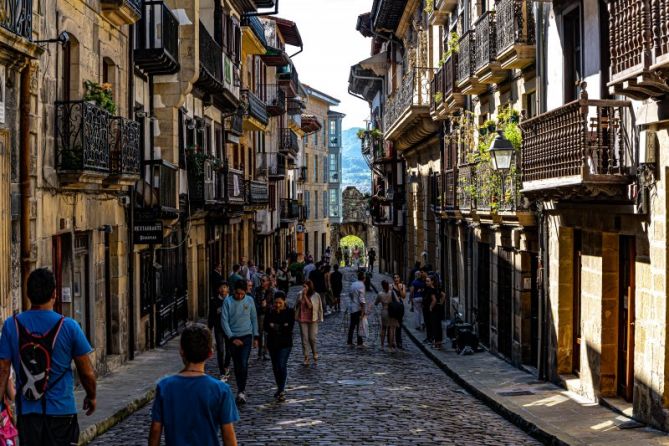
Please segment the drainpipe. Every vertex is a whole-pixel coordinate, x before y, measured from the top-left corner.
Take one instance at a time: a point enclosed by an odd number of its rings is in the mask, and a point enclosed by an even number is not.
[[[19,177],[21,198],[20,241],[21,263],[22,295],[22,309],[27,309],[29,304],[27,298],[27,280],[31,270],[32,242],[31,238],[30,215],[31,184],[30,173],[31,162],[30,143],[30,62],[27,61],[20,73],[20,120],[19,124],[20,142],[19,167]]]
[[[135,286],[134,278],[135,259],[133,233],[134,223],[135,195],[135,189],[133,185],[128,189],[129,199],[129,208],[126,214],[126,218],[128,229],[127,233],[128,255],[128,267],[127,271],[128,277],[128,339],[128,359],[133,360],[135,356]],[[129,119],[134,119],[134,49],[135,25],[130,25],[129,30],[128,73],[128,115]]]

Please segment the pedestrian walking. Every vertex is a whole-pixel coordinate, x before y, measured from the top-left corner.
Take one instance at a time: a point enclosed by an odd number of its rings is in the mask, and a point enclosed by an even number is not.
[[[249,264],[245,257],[242,257],[242,258],[240,262],[240,269],[239,273],[242,277],[243,279],[248,280],[250,279],[250,275]]]
[[[360,332],[360,324],[366,313],[366,293],[364,279],[365,281],[365,273],[360,270],[357,274],[357,281],[350,285],[350,300],[349,304],[350,322],[348,333],[347,342],[348,346],[353,346],[353,336],[354,332],[357,332],[357,345],[362,348],[363,344],[363,338]]]
[[[322,295],[326,306],[326,315],[331,314],[334,310],[334,301],[332,289],[331,284],[331,266],[329,263],[325,263],[322,268],[323,274],[324,274],[325,288],[324,294]]]
[[[349,267],[350,265],[350,255],[349,248],[347,247],[345,247],[343,253],[344,259],[344,263],[345,267]]]
[[[406,287],[402,282],[399,274],[395,273],[393,279],[392,291],[396,299],[404,306],[404,300],[406,297]],[[398,315],[398,326],[396,329],[395,340],[398,349],[403,349],[402,338],[402,325],[404,314],[403,310],[402,313]]]
[[[421,271],[421,263],[418,261],[416,261],[413,268],[411,270],[408,277],[407,282],[407,283],[410,287],[412,283],[415,280],[416,276],[416,272]]]
[[[264,329],[267,334],[267,345],[272,363],[273,372],[277,386],[277,391],[274,395],[278,402],[282,402],[286,399],[285,390],[288,370],[287,365],[290,354],[292,350],[293,340],[293,333],[295,318],[295,312],[287,306],[286,299],[286,295],[280,291],[275,294],[273,306],[265,318],[264,323]]]
[[[373,247],[369,249],[368,253],[368,257],[369,271],[373,273],[375,258],[376,260],[376,253]]]
[[[309,351],[310,350],[315,365],[317,365],[318,359],[317,341],[318,329],[318,324],[323,321],[323,310],[321,298],[315,291],[314,286],[312,281],[306,279],[296,305],[296,318],[300,325],[302,345],[304,360],[304,365],[308,366],[310,362]]]
[[[433,318],[431,312],[434,306],[433,301],[439,300],[438,296],[439,290],[436,288],[432,277],[428,276],[424,278],[425,286],[423,293],[422,305],[419,311],[422,311],[426,336],[422,343],[432,344],[434,341],[434,335]]]
[[[220,431],[224,446],[236,446],[237,442],[233,424],[239,420],[239,416],[230,387],[225,383],[217,380],[205,373],[205,363],[212,353],[212,334],[203,324],[191,324],[184,329],[180,339],[180,353],[185,367],[178,374],[164,378],[157,383],[156,394],[152,408],[152,421],[149,437],[149,446],[159,446],[163,429],[166,446],[182,446],[187,445],[210,446],[220,445],[219,436]]]
[[[330,273],[329,277],[331,292],[332,290],[334,308],[336,312],[341,312],[341,295],[343,288],[343,275],[339,270],[340,266],[338,263],[333,266],[333,272]]]
[[[321,303],[326,314],[329,310],[326,305],[327,302],[326,297],[327,287],[324,267],[319,263],[316,268],[310,273],[309,278],[313,284],[315,292],[319,295],[321,299]]]
[[[285,261],[281,263],[281,267],[277,270],[276,277],[278,289],[285,293],[287,295],[289,290],[291,275],[290,277],[290,272]]]
[[[79,443],[79,427],[73,387],[74,383],[71,362],[75,363],[78,378],[86,394],[82,405],[86,415],[90,415],[96,410],[96,377],[88,354],[93,351],[78,323],[53,311],[56,295],[56,283],[53,273],[45,268],[35,270],[29,275],[26,286],[31,309],[9,318],[4,322],[0,339],[0,395],[5,395],[12,366],[16,372],[16,386],[17,392],[16,405],[20,446],[64,446]]]
[[[356,244],[352,252],[352,257],[354,266],[357,268],[360,266],[360,255],[361,255],[359,247]]]
[[[329,245],[327,247],[324,254],[324,259],[325,263],[329,265],[331,263],[332,251]]]
[[[256,310],[254,299],[247,294],[247,283],[240,279],[236,284],[232,299],[225,299],[223,306],[222,319],[223,328],[230,341],[231,351],[234,367],[234,373],[238,392],[236,400],[238,404],[246,404],[246,386],[248,374],[248,362],[252,347],[257,348],[258,326]]]
[[[412,281],[411,286],[410,298],[411,310],[414,314],[415,323],[417,330],[424,330],[424,324],[422,307],[423,295],[425,284],[423,280],[423,273],[419,271],[416,271],[414,280]]]
[[[445,310],[446,294],[441,288],[437,277],[433,276],[431,279],[434,291],[429,293],[430,297],[430,313],[431,321],[430,325],[432,330],[432,338],[434,347],[438,349],[442,349],[443,341],[443,335],[442,322],[445,318]],[[424,297],[425,300],[428,297]]]
[[[227,282],[222,282],[219,286],[217,293],[210,301],[209,306],[208,325],[209,329],[213,331],[216,344],[216,348],[217,362],[221,380],[227,380],[229,377],[229,367],[231,359],[230,348],[228,339],[223,328],[222,319],[223,302],[229,297],[229,287]]]
[[[217,295],[219,286],[221,283],[225,281],[225,277],[223,275],[223,266],[221,262],[217,262],[217,263],[211,274],[210,281],[210,297],[214,297]]]
[[[271,282],[269,276],[262,276],[260,279],[260,285],[255,289],[254,298],[258,320],[258,327],[259,331],[258,338],[258,359],[268,360],[269,359],[266,354],[266,346],[264,340],[264,319],[272,305],[274,297],[274,293],[271,287]]]
[[[240,268],[241,268],[239,264],[234,264],[232,267],[232,271],[228,277],[226,282],[230,285],[228,286],[233,286],[240,280],[244,280],[240,273]]]
[[[382,304],[381,317],[381,328],[380,332],[381,350],[384,350],[384,341],[387,340],[387,344],[391,352],[393,352],[396,346],[395,341],[395,332],[398,325],[397,319],[390,317],[389,309],[390,305],[393,300],[393,297],[389,282],[384,279],[381,284],[382,286],[382,291],[377,294],[375,305]]]

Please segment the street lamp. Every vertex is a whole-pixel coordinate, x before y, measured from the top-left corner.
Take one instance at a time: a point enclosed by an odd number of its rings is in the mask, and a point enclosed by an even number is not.
[[[489,150],[491,157],[492,166],[495,171],[502,171],[507,172],[510,168],[515,150],[511,142],[505,138],[502,131],[498,130],[498,134],[492,143]]]

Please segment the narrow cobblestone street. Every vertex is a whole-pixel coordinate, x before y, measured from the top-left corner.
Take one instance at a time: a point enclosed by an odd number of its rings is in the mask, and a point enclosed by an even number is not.
[[[298,329],[290,362],[288,400],[282,404],[275,403],[272,397],[275,390],[270,361],[258,361],[254,353],[251,360],[247,404],[240,409],[241,420],[236,426],[239,443],[243,445],[421,445],[533,445],[539,443],[495,413],[459,387],[417,349],[405,335],[404,341],[407,351],[391,354],[380,350],[378,341],[370,339],[368,349],[348,348],[345,342],[346,318],[337,313],[323,322],[319,335],[321,358],[317,368],[303,367]],[[150,420],[150,404],[94,441],[92,445],[146,445]],[[207,368],[213,375],[217,372],[214,361],[210,361]],[[348,272],[346,288],[354,275]],[[370,331],[376,331],[373,316]],[[297,288],[293,288],[290,296],[294,299]],[[234,390],[234,378],[230,382]]]

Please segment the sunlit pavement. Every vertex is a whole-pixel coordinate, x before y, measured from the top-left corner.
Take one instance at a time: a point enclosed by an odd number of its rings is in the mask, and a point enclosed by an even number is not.
[[[406,351],[394,353],[380,351],[378,340],[369,340],[369,348],[351,348],[346,345],[346,322],[344,314],[335,314],[326,319],[319,332],[320,356],[318,368],[303,367],[299,333],[296,328],[294,347],[289,366],[288,397],[286,403],[276,403],[273,399],[275,388],[270,361],[256,360],[257,352],[252,353],[249,381],[247,388],[248,403],[240,409],[241,419],[236,428],[240,445],[522,445],[539,443],[462,390],[405,338]],[[150,408],[146,407],[94,441],[93,445],[145,445],[148,434]],[[216,375],[216,367],[213,361],[208,364],[208,371]],[[373,317],[370,331],[377,331]],[[299,288],[295,287],[291,293],[292,299]],[[345,278],[351,280],[354,274],[348,273]],[[233,378],[230,383],[234,390]]]

